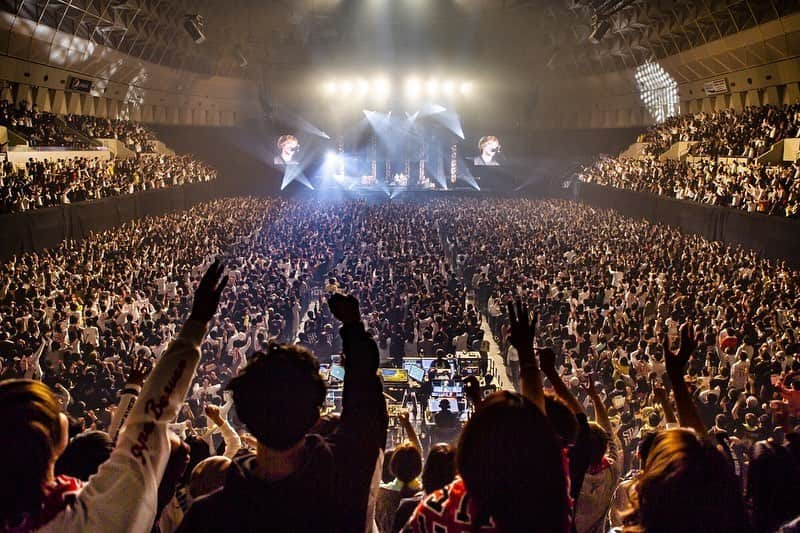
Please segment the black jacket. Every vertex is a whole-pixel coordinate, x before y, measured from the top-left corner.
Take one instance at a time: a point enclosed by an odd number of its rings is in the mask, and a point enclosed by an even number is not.
[[[255,457],[251,455],[237,459],[231,466],[223,488],[194,502],[179,528],[180,532],[203,531],[365,532],[371,485],[380,451],[385,447],[388,418],[380,381],[376,374],[379,360],[377,346],[360,323],[342,327],[345,374],[342,413],[338,429],[329,436],[307,435],[305,461],[302,467],[290,477],[272,483],[254,476]]]

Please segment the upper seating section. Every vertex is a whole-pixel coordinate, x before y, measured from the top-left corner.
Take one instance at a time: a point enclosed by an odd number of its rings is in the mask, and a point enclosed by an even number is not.
[[[780,107],[769,105],[748,107],[740,112],[732,109],[716,111],[712,113],[703,112],[672,117],[660,124],[648,128],[643,137],[644,142],[648,143],[648,154],[657,156],[662,154],[674,143],[680,141],[697,141],[691,150],[691,155],[719,157],[741,157],[754,158],[762,154],[774,143],[784,138],[800,136],[800,103],[788,106]]]
[[[16,105],[4,100],[0,102],[0,124],[22,135],[30,147],[61,147],[82,150],[94,148],[92,144],[70,129],[62,119],[53,113],[39,111],[35,105],[30,108],[24,100]]]
[[[50,160],[29,160],[23,168],[16,168],[9,162],[4,163],[0,171],[0,213],[25,211],[88,200],[124,195],[147,190],[177,186],[189,183],[210,181],[217,178],[216,170],[188,155],[143,155],[135,158],[108,160],[97,158],[81,158]]]
[[[83,201],[122,195],[148,190],[182,185],[187,183],[211,181],[218,176],[215,169],[190,155],[175,155],[160,142],[153,130],[143,124],[127,120],[71,114],[61,115],[42,111],[24,99],[16,104],[4,99],[0,102],[0,124],[15,135],[9,135],[10,144],[18,147],[10,150],[0,165],[0,214],[26,211]],[[125,156],[114,158],[117,153],[104,148],[96,139],[115,139],[131,151]]]
[[[639,140],[647,143],[647,155],[637,158],[622,157],[618,158],[603,157],[579,173],[580,180],[618,188],[640,191],[703,203],[780,216],[800,217],[800,163],[766,164],[761,156],[780,140],[800,136],[800,104],[781,107],[770,106],[750,107],[741,112],[731,110],[674,117],[647,130]],[[684,161],[659,158],[673,143],[695,141]]]
[[[646,192],[705,204],[742,209],[747,211],[795,218],[800,217],[800,164],[796,163],[788,166],[759,164],[754,162],[699,159],[694,161],[659,160],[654,157],[640,159],[607,157],[600,159],[579,174],[580,180],[618,188]]]
[[[120,141],[128,148],[137,153],[155,152],[152,142],[158,140],[155,133],[143,124],[127,120],[113,119],[81,115],[68,115],[65,120],[70,127],[81,132],[88,137],[92,138],[115,139]]]

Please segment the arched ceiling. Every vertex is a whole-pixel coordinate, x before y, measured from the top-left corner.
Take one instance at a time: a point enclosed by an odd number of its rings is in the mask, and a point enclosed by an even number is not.
[[[51,28],[118,51],[139,60],[204,74],[259,79],[266,72],[284,69],[319,69],[334,65],[408,63],[460,65],[474,69],[501,67],[539,69],[546,77],[563,78],[620,71],[654,59],[660,59],[800,11],[800,2],[793,0],[251,0],[0,0],[11,34],[16,24]],[[195,45],[183,27],[185,16],[194,13],[203,16],[206,42]],[[594,20],[607,20],[610,27],[598,45],[589,42]],[[791,53],[790,47],[783,47],[783,55]]]

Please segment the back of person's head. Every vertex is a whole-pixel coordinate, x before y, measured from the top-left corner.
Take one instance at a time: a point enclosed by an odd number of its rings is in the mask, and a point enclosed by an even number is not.
[[[567,528],[569,512],[566,476],[562,458],[561,444],[544,413],[522,396],[506,391],[501,391],[490,395],[469,421],[462,432],[456,453],[457,467],[469,493],[477,504],[481,516],[472,520],[477,522],[491,516],[500,530],[506,532],[526,531],[563,532]]]
[[[183,483],[188,484],[190,480],[191,473],[196,465],[210,456],[210,453],[208,443],[198,436],[192,435],[187,435],[184,441],[189,447],[189,462],[184,473]]]
[[[231,381],[228,387],[232,392],[237,415],[261,444],[276,450],[286,450],[299,442],[317,421],[325,398],[326,388],[320,375],[318,362],[311,352],[297,345],[273,344],[265,352],[257,352],[240,374]]]
[[[67,444],[67,417],[61,413],[59,404],[50,389],[42,382],[30,380],[9,380],[0,383],[0,418],[5,425],[0,446],[0,480],[0,528],[18,525],[26,514],[39,512],[44,495],[42,487],[47,478],[52,462],[57,459]]]
[[[574,414],[564,402],[563,400],[551,393],[545,393],[545,400],[547,417],[557,436],[561,438],[563,446],[573,445],[576,441],[578,430],[578,423]]]
[[[454,447],[447,443],[438,443],[431,447],[424,465],[422,477],[423,490],[427,495],[442,488],[452,482],[455,476],[455,459],[456,453]]]
[[[796,516],[800,515],[800,466],[791,454],[788,448],[771,442],[759,441],[752,449],[747,478],[747,496],[753,524],[758,531],[772,531]]]
[[[395,448],[390,461],[389,468],[392,476],[402,482],[408,484],[419,476],[422,470],[422,458],[419,451],[408,441]]]
[[[644,433],[637,446],[637,454],[639,457],[641,465],[644,465],[646,462],[653,444],[655,437],[657,433],[653,432]]]
[[[644,470],[638,482],[634,505],[636,527],[632,530],[643,530],[649,533],[696,532],[739,532],[748,530],[748,523],[738,481],[732,467],[721,452],[710,444],[701,442],[693,431],[686,429],[671,429],[656,434],[646,460]]]
[[[194,500],[212,492],[223,486],[231,460],[223,456],[213,456],[205,459],[195,466],[191,473],[189,484],[189,493]]]
[[[110,456],[114,446],[109,435],[102,431],[87,431],[77,436],[71,440],[55,464],[55,475],[65,475],[86,481],[97,472],[99,468]]]
[[[595,422],[589,422],[589,432],[587,442],[589,453],[590,464],[595,466],[600,464],[606,452],[610,438],[608,432]]]

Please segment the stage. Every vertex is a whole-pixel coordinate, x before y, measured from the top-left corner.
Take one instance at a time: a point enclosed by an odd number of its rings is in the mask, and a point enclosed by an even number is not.
[[[485,131],[469,132],[457,110],[434,104],[424,104],[417,110],[374,111],[366,109],[339,119],[323,122],[311,129],[287,129],[273,139],[273,151],[270,159],[277,170],[283,173],[281,190],[296,182],[312,190],[330,190],[381,191],[389,196],[401,191],[414,192],[441,191],[456,192],[502,190],[511,190],[523,183],[521,169],[513,167],[512,158],[505,155],[499,136]]]

